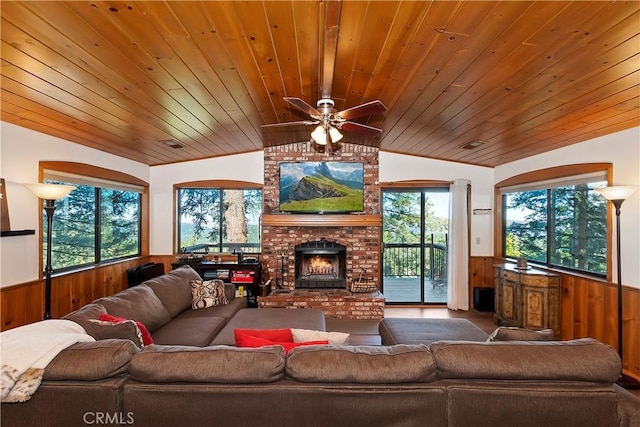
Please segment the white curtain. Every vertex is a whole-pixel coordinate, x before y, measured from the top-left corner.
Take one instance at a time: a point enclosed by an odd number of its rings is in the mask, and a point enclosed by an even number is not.
[[[450,186],[449,240],[448,247],[447,274],[448,282],[448,293],[447,308],[454,310],[469,310],[468,270],[469,250],[469,224],[468,189],[471,183],[465,179],[455,179]]]

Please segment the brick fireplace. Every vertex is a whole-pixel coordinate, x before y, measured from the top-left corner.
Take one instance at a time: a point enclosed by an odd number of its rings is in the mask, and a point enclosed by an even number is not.
[[[306,242],[326,240],[345,247],[344,277],[346,286],[362,272],[379,287],[380,250],[381,244],[380,191],[378,179],[378,148],[344,143],[338,152],[329,154],[317,153],[306,142],[265,148],[263,200],[262,249],[263,264],[272,279],[277,277],[280,284],[289,289],[296,289],[296,247]],[[306,214],[300,215],[284,214],[279,211],[279,163],[294,161],[344,161],[364,163],[364,212],[340,215],[326,214]],[[284,259],[284,277],[280,277],[281,264]]]

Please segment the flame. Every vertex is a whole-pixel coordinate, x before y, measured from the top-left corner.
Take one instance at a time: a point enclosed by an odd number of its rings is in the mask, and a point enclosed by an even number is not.
[[[309,266],[313,271],[316,271],[326,269],[331,269],[332,267],[332,263],[327,258],[320,256],[314,256],[314,257],[310,259]]]
[[[314,274],[333,274],[334,272],[333,265],[330,259],[319,255],[317,255],[309,259],[309,263],[307,265],[307,273]]]

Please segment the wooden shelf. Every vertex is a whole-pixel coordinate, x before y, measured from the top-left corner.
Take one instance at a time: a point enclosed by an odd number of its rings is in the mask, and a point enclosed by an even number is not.
[[[1,231],[0,237],[23,236],[26,235],[31,235],[35,234],[35,230],[31,229],[24,229],[26,230],[5,231]]]
[[[344,214],[264,214],[261,222],[265,226],[289,226],[312,227],[365,227],[369,226],[378,227],[382,226],[382,216],[365,214],[360,215]]]

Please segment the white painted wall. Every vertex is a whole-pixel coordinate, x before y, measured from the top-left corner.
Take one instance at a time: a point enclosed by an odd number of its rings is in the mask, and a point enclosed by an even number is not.
[[[160,166],[151,167],[150,204],[150,254],[164,255],[174,253],[173,243],[174,219],[174,203],[173,184],[201,180],[238,180],[264,184],[264,155],[262,151],[250,153]]]
[[[0,287],[34,280],[38,278],[39,257],[38,252],[38,240],[40,225],[38,219],[39,200],[21,183],[38,183],[39,161],[68,161],[85,163],[126,173],[149,182],[149,166],[110,154],[0,121],[0,176],[5,180],[11,230],[36,229],[35,235],[4,237],[0,239]]]
[[[466,179],[471,181],[471,209],[493,209],[493,196],[494,172],[492,168],[483,167],[397,154],[381,152],[379,158],[379,182],[387,182],[413,180],[433,180],[452,181],[456,179]],[[472,256],[493,256],[493,213],[489,215],[471,215],[471,240],[470,251]]]
[[[181,182],[215,179],[230,179],[264,183],[263,151],[204,160],[152,167],[0,121],[0,175],[7,180],[7,192],[12,229],[36,229],[36,235],[1,238],[0,243],[0,287],[29,281],[38,278],[38,200],[20,183],[37,182],[39,161],[68,161],[81,162],[127,173],[150,183],[150,254],[173,254],[173,184]],[[622,242],[623,280],[625,284],[640,288],[640,129],[635,128],[498,167],[494,169],[383,152],[380,153],[380,182],[425,179],[442,180],[467,179],[472,182],[472,209],[493,209],[493,187],[495,183],[517,174],[559,165],[587,162],[612,162],[614,166],[614,183],[638,185],[639,191],[623,204],[622,213],[623,238]],[[473,215],[472,219],[471,252],[472,256],[491,256],[493,252],[493,215]]]
[[[640,288],[640,128],[633,128],[549,152],[506,164],[495,168],[495,179],[496,183],[513,176],[532,171],[561,165],[600,162],[611,162],[613,166],[613,185],[635,185],[639,189],[621,206],[621,239],[622,281],[625,285]],[[616,265],[615,236],[613,243],[614,267],[613,278],[616,282],[617,274]]]

